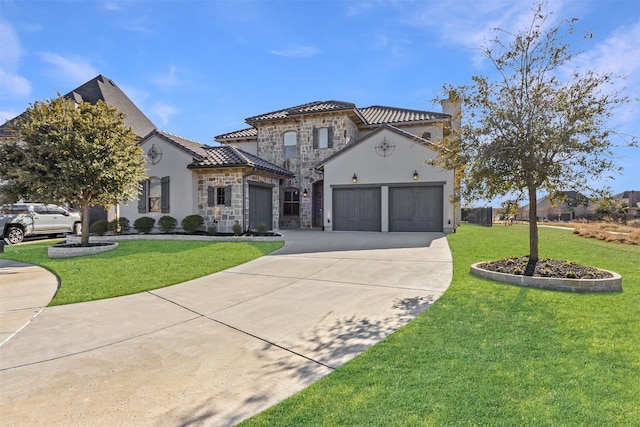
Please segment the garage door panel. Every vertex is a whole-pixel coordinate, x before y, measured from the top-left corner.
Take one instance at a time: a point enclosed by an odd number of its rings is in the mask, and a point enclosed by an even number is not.
[[[356,188],[354,189],[333,189],[333,208],[334,212],[333,217],[334,224],[333,228],[337,231],[381,231],[381,192],[380,188]]]
[[[404,232],[442,231],[443,212],[442,187],[393,187],[389,189],[389,231]]]

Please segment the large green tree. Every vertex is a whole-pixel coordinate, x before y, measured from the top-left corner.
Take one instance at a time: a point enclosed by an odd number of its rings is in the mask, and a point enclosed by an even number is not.
[[[133,199],[137,196],[139,182],[145,175],[143,151],[137,144],[139,138],[124,122],[124,115],[115,108],[107,106],[102,100],[96,104],[78,103],[70,99],[60,97],[47,101],[36,101],[27,110],[14,124],[15,136],[0,143],[0,192],[5,199],[17,200],[21,198],[45,202],[68,203],[79,205],[82,210],[82,245],[89,244],[89,209],[94,206],[110,207],[120,202]]]
[[[578,54],[570,47],[569,40],[575,32],[575,18],[553,24],[542,3],[534,8],[531,26],[515,34],[497,28],[495,38],[481,48],[482,55],[494,66],[496,78],[474,75],[471,84],[459,86],[445,85],[444,91],[464,104],[463,125],[440,142],[440,162],[461,172],[459,186],[461,196],[468,201],[516,194],[525,196],[529,204],[529,264],[526,274],[532,274],[539,255],[536,201],[540,190],[556,196],[568,188],[587,189],[588,178],[618,169],[612,161],[612,131],[607,127],[615,108],[629,101],[614,89],[613,84],[619,78],[615,74],[575,69],[570,62]],[[630,140],[623,143],[633,145],[636,141]]]

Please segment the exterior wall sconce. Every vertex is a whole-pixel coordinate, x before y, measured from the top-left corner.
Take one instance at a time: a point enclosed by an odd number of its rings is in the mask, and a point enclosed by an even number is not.
[[[304,198],[307,198],[308,196],[308,192],[306,188],[303,190],[303,194],[302,194]]]
[[[414,181],[418,180],[419,175],[418,174],[416,169],[413,174],[413,179]]]
[[[356,174],[354,173],[352,178],[352,182],[355,183],[357,183],[358,179]]]

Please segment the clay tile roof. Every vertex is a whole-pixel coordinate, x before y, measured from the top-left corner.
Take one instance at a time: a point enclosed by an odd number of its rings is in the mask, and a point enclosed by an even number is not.
[[[215,140],[228,141],[226,140],[248,139],[252,139],[257,137],[257,129],[252,127],[247,129],[240,130],[220,135],[214,137]]]
[[[358,109],[369,125],[374,125],[386,123],[393,124],[425,121],[451,118],[448,114],[425,111],[383,106],[371,106],[369,107]]]
[[[239,167],[251,167],[256,169],[262,171],[285,177],[294,177],[293,173],[285,169],[273,164],[245,151],[233,146],[224,145],[222,146],[208,146],[205,150],[205,156],[201,159],[194,162],[187,167],[191,169],[208,168]]]
[[[175,146],[188,153],[196,159],[201,159],[206,156],[206,149],[210,146],[182,137],[166,132],[155,129],[140,140],[139,145],[153,136],[156,135]]]
[[[330,100],[332,101],[317,101],[284,109],[247,118],[246,122],[250,124],[261,121],[280,120],[296,115],[345,110],[356,110],[355,104],[346,102]]]

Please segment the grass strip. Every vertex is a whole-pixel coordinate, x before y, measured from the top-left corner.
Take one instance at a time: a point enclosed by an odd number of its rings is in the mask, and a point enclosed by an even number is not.
[[[487,228],[466,225],[447,237],[454,257],[454,277],[450,288],[432,307],[385,340],[299,393],[245,422],[243,426],[433,426],[454,425],[531,426],[640,425],[640,247],[579,238],[568,230],[540,228],[540,256],[573,261],[618,272],[623,276],[623,292],[612,294],[577,294],[524,288],[493,282],[470,275],[469,268],[472,263],[528,254],[528,235],[526,225]]]
[[[18,245],[5,248],[5,253],[0,254],[0,258],[14,260],[38,265],[48,269],[58,276],[61,286],[49,306],[74,303],[116,297],[156,289],[190,280],[230,268],[267,254],[281,247],[283,242],[226,242],[137,240],[120,242],[120,246],[115,250],[90,256],[61,259],[50,259],[47,254],[47,247],[56,242],[51,241]]]

